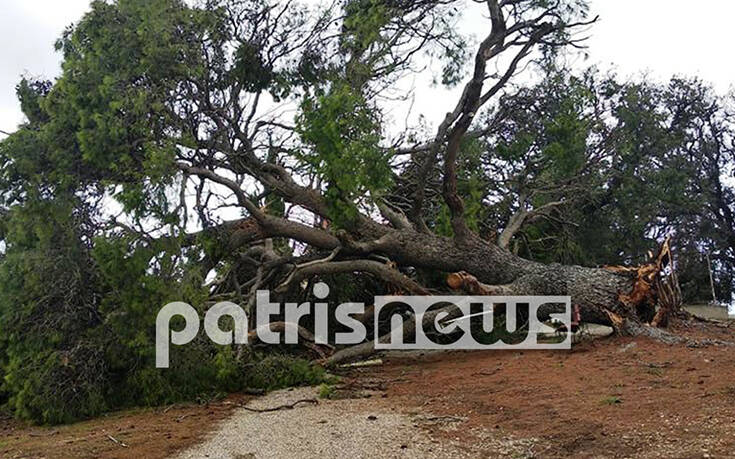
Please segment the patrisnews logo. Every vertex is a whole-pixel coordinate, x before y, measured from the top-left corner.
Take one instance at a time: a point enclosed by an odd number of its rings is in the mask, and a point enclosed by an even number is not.
[[[555,336],[556,330],[572,330],[571,296],[376,296],[374,302],[373,329],[376,350],[467,349],[571,349],[572,337],[567,333]],[[341,331],[333,334],[335,345],[352,345],[365,342],[367,338],[367,326],[356,318],[365,316],[365,303],[342,303],[331,311],[327,302],[282,304],[270,302],[270,291],[258,291],[256,295],[256,324],[249,328],[249,319],[242,307],[230,302],[217,303],[206,311],[203,323],[206,335],[214,342],[221,345],[248,344],[251,335],[266,344],[296,344],[298,340],[298,325],[303,316],[311,316],[314,326],[314,343],[329,344],[329,324],[339,323]],[[156,321],[156,367],[169,368],[169,345],[186,345],[196,338],[200,330],[201,320],[196,309],[182,301],[166,304],[159,312]],[[322,300],[330,293],[327,284],[319,283],[314,286],[315,298]],[[221,330],[219,320],[225,316],[230,317],[235,326],[230,330]],[[183,317],[184,327],[178,330],[172,330],[173,317]],[[283,332],[273,330],[270,323],[281,322]],[[495,316],[504,316],[505,321],[496,321]],[[494,330],[499,323],[506,330]]]
[[[545,323],[552,322],[561,328],[571,331],[571,297],[567,296],[377,296],[375,300],[375,337],[379,336],[379,325],[390,319],[390,334],[375,341],[375,348],[381,350],[391,349],[410,350],[433,349],[461,350],[484,349],[571,349],[572,340],[571,335],[565,333],[563,341],[544,339],[558,330]],[[497,333],[494,315],[503,314],[505,318],[504,333]],[[407,308],[410,312],[408,319],[396,312]],[[404,327],[400,324],[406,320],[414,320],[413,327]],[[496,336],[491,341],[488,336]],[[507,336],[508,342],[501,336]]]

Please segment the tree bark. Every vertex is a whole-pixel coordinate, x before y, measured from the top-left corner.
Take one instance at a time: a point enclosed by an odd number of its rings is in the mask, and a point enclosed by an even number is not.
[[[475,276],[464,271],[450,274],[447,279],[448,285],[455,290],[462,289],[472,295],[510,296],[515,295],[567,295],[571,297],[573,310],[579,311],[581,321],[611,325],[620,334],[648,337],[671,344],[688,341],[659,328],[667,323],[669,317],[676,314],[682,304],[668,238],[663,244],[658,254],[651,262],[635,268],[617,267],[594,268],[554,264],[546,265],[520,258],[503,249],[478,239],[469,244],[422,233],[411,239],[383,237],[370,248],[374,250],[391,250],[394,257],[415,266],[436,267],[435,263],[444,260],[444,269],[463,267],[494,283],[489,285],[482,282]],[[375,353],[374,340],[337,351],[322,363],[332,365],[365,357]],[[404,335],[415,327],[414,320],[402,324]],[[436,316],[437,311],[424,317],[423,322],[429,324]],[[450,306],[440,311],[457,312]],[[672,266],[668,274],[663,273],[666,266]],[[547,308],[543,313],[558,312]],[[387,339],[389,333],[378,339]]]
[[[418,232],[390,231],[371,243],[355,244],[355,248],[371,253],[384,253],[399,264],[446,272],[466,271],[476,277],[480,282],[495,286],[504,286],[503,295],[570,295],[575,305],[579,306],[583,320],[601,323],[610,323],[605,310],[625,316],[632,315],[618,300],[620,293],[629,293],[632,289],[635,280],[629,274],[613,272],[607,269],[555,264],[547,265],[521,258],[504,249],[475,237],[464,241]]]

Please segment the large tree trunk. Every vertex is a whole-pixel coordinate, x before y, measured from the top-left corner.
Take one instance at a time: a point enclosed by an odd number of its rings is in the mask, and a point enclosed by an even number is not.
[[[650,262],[638,267],[604,267],[600,268],[540,263],[521,258],[507,250],[473,235],[462,238],[450,238],[415,230],[402,219],[393,227],[365,218],[350,228],[333,234],[322,228],[323,235],[309,239],[313,248],[330,254],[324,257],[318,253],[297,257],[301,262],[294,263],[289,256],[263,262],[262,268],[271,272],[269,284],[277,292],[304,279],[339,273],[367,273],[382,280],[404,294],[425,295],[435,291],[422,286],[417,280],[401,273],[406,268],[459,275],[460,283],[450,276],[449,283],[452,288],[465,290],[472,294],[495,295],[541,295],[570,296],[574,310],[579,312],[580,321],[609,324],[620,334],[643,335],[674,342],[675,336],[656,327],[666,325],[668,318],[679,311],[680,297],[668,239]],[[282,221],[277,225],[248,218],[249,225],[227,225],[231,230],[229,241],[251,241],[264,237],[291,237],[296,231],[302,236],[307,233],[296,222]],[[361,358],[374,352],[373,343],[367,343],[339,351],[327,361],[333,363]],[[264,279],[262,285],[257,283],[250,289],[267,286]]]
[[[410,239],[384,237],[370,249],[384,251],[390,250],[392,256],[403,263],[435,269],[464,269],[448,276],[447,283],[451,288],[464,290],[472,295],[567,295],[571,297],[573,309],[579,312],[581,321],[611,325],[620,334],[648,336],[668,343],[683,342],[683,338],[671,334],[656,327],[666,324],[670,316],[680,312],[681,299],[668,238],[651,262],[635,268],[617,267],[594,268],[554,264],[546,265],[517,257],[506,250],[479,240],[473,240],[471,244],[457,244],[454,240],[422,234]],[[375,353],[374,340],[336,352],[323,362],[332,365],[361,358]],[[431,323],[440,311],[424,316],[423,323]],[[413,320],[403,323],[404,334],[416,325]],[[450,317],[457,312],[450,306],[441,310],[450,313]],[[480,280],[494,282],[490,286]],[[386,339],[390,333],[379,338]]]
[[[340,255],[350,257],[365,257],[380,255],[390,259],[398,266],[412,267],[449,273],[466,272],[483,285],[485,294],[506,295],[570,295],[574,306],[579,309],[582,321],[608,324],[619,328],[621,319],[643,324],[653,320],[657,301],[656,282],[665,267],[672,264],[668,239],[649,264],[633,268],[610,267],[598,268],[556,264],[545,264],[524,259],[505,249],[476,237],[461,239],[444,237],[407,228],[394,229],[367,219],[350,231],[339,231],[334,241],[326,241],[322,248],[333,250],[336,244],[341,244]],[[349,272],[366,271],[413,294],[423,294],[421,289],[405,276],[401,276],[395,271],[380,268],[379,263],[355,260],[342,262],[334,261],[305,267],[295,274],[297,278],[333,272]]]
[[[602,268],[592,268],[555,264],[545,264],[524,259],[513,254],[507,250],[477,238],[464,241],[411,231],[395,231],[384,234],[372,243],[352,244],[358,249],[372,253],[377,252],[385,254],[401,265],[451,272],[464,271],[476,277],[478,281],[491,287],[494,294],[511,295],[570,295],[574,305],[579,307],[583,320],[601,323],[610,323],[608,311],[624,317],[633,316],[633,312],[619,301],[619,295],[629,293],[633,289],[635,278],[628,273],[617,272]]]

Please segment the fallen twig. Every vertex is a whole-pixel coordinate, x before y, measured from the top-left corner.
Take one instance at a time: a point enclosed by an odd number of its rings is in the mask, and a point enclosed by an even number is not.
[[[247,407],[249,406],[243,406],[243,408],[249,411],[260,413],[277,411],[284,409],[291,409],[295,408],[298,404],[303,403],[318,404],[318,400],[311,398],[313,399],[304,399],[298,400],[290,404],[286,404],[275,407],[262,409]]]
[[[464,422],[468,419],[463,417],[449,416],[433,416],[431,417],[426,417],[418,420],[426,422],[440,422],[438,423],[444,422],[448,423],[457,422]]]
[[[112,436],[108,434],[107,437],[112,441],[122,447],[128,447],[128,445],[118,440]]]
[[[33,432],[29,433],[29,436],[32,437],[39,437],[52,436],[58,434],[59,432],[58,430],[54,430],[50,432],[38,433]]]
[[[379,358],[377,359],[365,360],[356,362],[339,365],[340,368],[358,368],[372,366],[383,365],[383,360]]]

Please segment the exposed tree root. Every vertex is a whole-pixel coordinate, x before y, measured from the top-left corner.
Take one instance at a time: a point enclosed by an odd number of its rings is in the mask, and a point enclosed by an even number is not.
[[[654,327],[665,327],[668,323],[670,316],[680,314],[682,302],[681,294],[670,244],[672,240],[668,236],[661,246],[656,256],[650,253],[651,261],[638,267],[606,266],[604,268],[612,272],[634,276],[633,287],[629,293],[619,292],[618,301],[629,311],[635,312],[635,316],[625,318],[629,320],[637,319],[648,322]],[[616,318],[610,317],[615,327],[620,328],[621,322]]]
[[[624,336],[639,337],[644,337],[668,344],[679,344],[686,343],[690,340],[682,336],[677,335],[663,329],[650,325],[626,319],[622,323],[618,332]]]
[[[713,325],[714,326],[722,328],[728,328],[735,327],[735,320],[721,321],[723,320],[712,319],[696,316],[685,311],[687,315],[686,319],[694,321]]]

